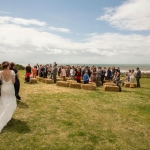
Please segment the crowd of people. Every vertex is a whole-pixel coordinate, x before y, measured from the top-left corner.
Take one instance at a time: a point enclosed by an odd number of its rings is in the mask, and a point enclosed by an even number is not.
[[[122,84],[126,81],[133,83],[134,82],[134,78],[136,78],[137,82],[137,87],[140,87],[140,84],[141,72],[138,67],[136,72],[135,74],[134,70],[129,70],[129,71],[126,75],[123,80],[120,81],[120,70],[119,68],[111,67],[113,68],[107,67],[109,68],[103,67],[103,68],[99,66],[98,67],[94,66],[94,65],[90,67],[85,65],[81,66],[77,65],[78,66],[72,66],[68,65],[62,66],[57,66],[56,62],[55,61],[53,65],[38,65],[38,64],[33,67],[31,67],[29,63],[27,67],[26,66],[25,83],[30,82],[30,78],[34,78],[37,76],[45,78],[53,78],[55,84],[57,81],[57,76],[65,81],[66,77],[70,77],[71,80],[75,80],[78,82],[76,83],[81,83],[81,80],[84,80],[84,84],[88,84],[90,82],[95,82],[95,83],[99,88],[101,82],[103,86],[104,80],[113,81],[118,86],[120,91],[121,91],[120,83],[123,83]],[[9,63],[8,61],[4,61],[2,64],[2,71],[0,71],[0,83],[1,87],[0,92],[0,133],[4,127],[8,122],[11,118],[17,106],[16,99],[21,100],[21,98],[19,95],[20,83],[19,78],[19,74],[17,69],[15,69],[15,63]]]
[[[117,87],[118,85],[121,91],[120,84],[120,83],[124,84],[125,81],[133,83],[135,82],[135,77],[137,81],[137,87],[140,87],[140,82],[141,72],[138,67],[137,69],[136,67],[136,73],[133,69],[126,73],[124,79],[120,81],[120,68],[111,67],[105,68],[107,67],[93,66],[87,66],[83,65],[81,66],[77,65],[75,66],[65,65],[57,66],[57,64],[55,61],[54,64],[40,65],[37,64],[32,68],[29,63],[28,66],[26,68],[26,73],[25,82],[29,82],[30,78],[34,78],[37,76],[41,77],[46,78],[54,79],[54,83],[56,83],[57,78],[55,77],[57,76],[65,81],[66,76],[67,77],[70,77],[71,80],[75,80],[79,83],[81,83],[81,80],[84,80],[84,84],[86,84],[90,82],[95,82],[98,88],[100,86],[100,82],[101,82],[103,86],[104,80],[113,81],[116,83]]]

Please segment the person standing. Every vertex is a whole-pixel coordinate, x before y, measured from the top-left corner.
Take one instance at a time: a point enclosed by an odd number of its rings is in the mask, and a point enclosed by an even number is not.
[[[32,72],[33,78],[36,78],[37,74],[37,67],[35,65],[32,69]]]
[[[134,83],[135,75],[134,70],[131,71],[130,79],[130,83]]]
[[[85,71],[85,74],[83,76],[84,84],[88,84],[89,82],[89,78],[88,71]]]
[[[136,68],[137,72],[136,75],[137,87],[140,88],[140,84],[141,72],[139,68],[139,67]]]
[[[26,68],[26,76],[29,77],[30,77],[31,73],[31,67],[29,63],[28,66]]]
[[[7,124],[11,119],[14,112],[17,106],[15,92],[14,88],[15,78],[15,74],[13,70],[9,70],[9,63],[8,61],[4,61],[2,64],[3,71],[1,72],[0,73],[0,78],[2,81],[1,91],[0,104],[0,133],[2,130]]]
[[[63,66],[61,70],[61,75],[63,79],[63,81],[65,81],[66,75],[66,70],[64,66]]]
[[[58,68],[57,70],[57,65],[58,64],[54,63],[53,70],[53,75],[54,83],[58,82],[57,81],[56,76],[57,76]]]
[[[21,97],[19,95],[20,85],[19,74],[17,69],[15,67],[14,69],[15,63],[11,62],[10,65],[10,70],[13,70],[15,74],[15,85],[14,83],[15,93],[16,99],[21,100]]]
[[[100,86],[101,74],[101,67],[98,67],[96,73],[96,84],[98,88]]]

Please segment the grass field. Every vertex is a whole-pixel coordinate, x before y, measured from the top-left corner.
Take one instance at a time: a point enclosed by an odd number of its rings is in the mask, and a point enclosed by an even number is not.
[[[21,71],[20,72],[21,90],[19,95],[23,98],[18,104],[17,110],[16,110],[12,119],[0,134],[0,150],[77,150],[150,150],[150,79],[142,78],[141,81],[141,88],[122,88],[122,92],[115,93],[111,92],[104,92],[101,87],[96,91],[87,91],[79,89],[74,89],[62,87],[58,87],[54,84],[47,84],[43,83],[33,84],[24,84],[23,79],[25,72]]]

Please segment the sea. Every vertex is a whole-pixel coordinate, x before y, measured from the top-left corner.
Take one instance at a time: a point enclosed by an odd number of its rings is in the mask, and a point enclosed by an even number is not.
[[[106,68],[114,66],[116,68],[118,68],[119,67],[122,73],[123,72],[128,72],[129,68],[130,69],[132,70],[133,68],[136,72],[136,68],[139,67],[139,69],[140,69],[142,73],[150,73],[150,64],[69,64],[71,63],[67,64],[59,64],[58,62],[58,66],[64,65],[62,66],[68,65],[73,66],[71,65],[75,66],[79,65],[80,66],[84,66],[82,65],[89,66],[93,66],[93,65],[97,67],[97,66],[104,67],[108,67]],[[35,64],[31,64],[31,66],[37,65]],[[26,65],[21,64],[24,66]]]

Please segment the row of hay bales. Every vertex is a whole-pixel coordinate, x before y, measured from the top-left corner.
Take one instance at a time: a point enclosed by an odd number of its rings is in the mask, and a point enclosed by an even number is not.
[[[56,85],[58,86],[67,87],[78,89],[91,90],[96,90],[97,88],[95,84],[95,83],[86,84],[78,83],[74,80],[71,80],[66,82],[64,81],[57,81]]]

